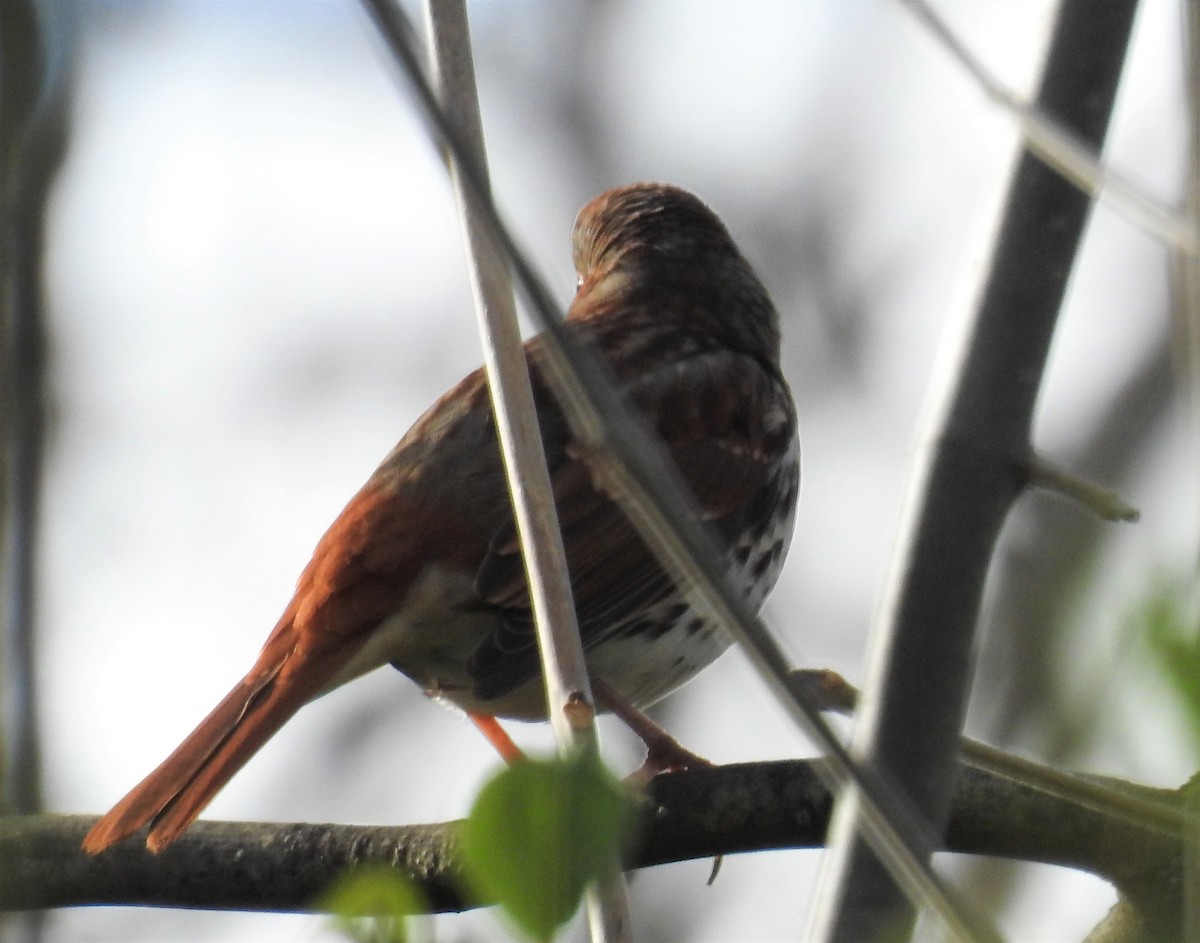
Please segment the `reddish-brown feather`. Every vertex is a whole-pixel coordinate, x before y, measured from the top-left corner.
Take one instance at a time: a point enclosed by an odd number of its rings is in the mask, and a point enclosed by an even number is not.
[[[386,593],[371,583],[376,598],[365,604],[363,595],[354,595],[371,573],[361,564],[363,551],[379,538],[381,524],[398,527],[400,515],[384,512],[392,497],[381,489],[366,487],[355,497],[319,542],[312,560],[301,575],[295,596],[267,640],[254,667],[161,765],[95,824],[84,839],[83,849],[94,854],[151,823],[147,845],[153,852],[167,846],[189,825],[229,779],[309,700],[321,693],[348,661],[383,614],[396,606],[405,586],[398,557],[385,561],[392,565]]]
[[[220,739],[195,743],[196,753],[203,753],[203,760],[175,795],[153,816],[147,842],[149,850],[157,852],[169,845],[188,827],[223,786],[300,708],[319,692],[353,654],[353,649],[343,644],[329,644],[328,638],[310,635],[302,639],[284,657],[275,675],[248,698],[232,726],[222,733],[219,727],[213,729]],[[318,644],[311,646],[304,644],[310,638]]]
[[[84,851],[97,853],[132,834],[155,818],[179,798],[181,793],[209,763],[222,754],[232,732],[244,722],[252,702],[273,683],[289,654],[285,639],[277,629],[252,670],[239,682],[175,751],[93,826],[83,841]],[[291,712],[286,716],[274,715],[271,733],[278,729],[290,716]],[[183,806],[190,820],[202,809],[203,803],[191,808]]]

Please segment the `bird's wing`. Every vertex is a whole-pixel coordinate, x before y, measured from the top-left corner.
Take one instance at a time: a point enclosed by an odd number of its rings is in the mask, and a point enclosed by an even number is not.
[[[796,431],[790,396],[782,380],[750,359],[730,351],[705,353],[648,373],[626,386],[626,401],[645,419],[664,445],[702,520],[711,524],[718,538],[728,542],[757,514],[768,514],[776,502],[774,466],[790,446]],[[671,595],[674,584],[598,480],[586,456],[570,445],[552,471],[552,481],[584,649],[632,626],[647,609]],[[485,700],[503,695],[535,675],[538,669],[527,583],[516,536],[511,525],[499,531],[476,577],[480,595],[504,611],[500,626],[473,654],[468,670],[476,684],[476,694]]]

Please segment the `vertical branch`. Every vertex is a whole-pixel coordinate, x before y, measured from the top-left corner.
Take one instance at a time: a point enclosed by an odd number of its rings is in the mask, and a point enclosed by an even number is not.
[[[869,657],[866,687],[853,743],[854,752],[906,791],[939,836],[945,829],[954,781],[953,772],[970,688],[977,616],[993,547],[1008,510],[1026,480],[1033,411],[1059,307],[1090,210],[1090,198],[1027,149],[1016,166],[991,262],[978,302],[948,346],[921,437],[922,444]],[[1136,7],[1134,0],[1097,4],[1087,0],[1064,0],[1048,53],[1037,107],[1098,151],[1104,140]],[[860,837],[861,812],[857,789],[849,789],[838,803],[813,919],[812,938],[833,941],[903,938],[910,933],[915,910]]]
[[[42,803],[36,678],[35,595],[39,511],[46,421],[45,361],[46,351],[42,288],[45,207],[49,189],[64,149],[68,11],[27,0],[0,3],[0,813],[30,814],[39,810]],[[13,939],[36,941],[42,937],[42,916],[31,913],[9,927]],[[0,861],[0,883],[5,879]]]
[[[507,259],[496,244],[464,182],[459,156],[448,154],[449,169],[460,212],[494,412],[529,585],[546,688],[548,712],[561,753],[597,749],[594,705],[577,623],[564,549],[518,323]],[[468,162],[479,171],[483,188],[488,188],[486,155],[475,80],[465,0],[427,0],[426,11],[430,29],[432,78],[445,114],[468,151]],[[596,942],[628,940],[630,922],[625,882],[614,860],[605,879],[588,894],[589,922]]]
[[[38,545],[37,524],[45,427],[45,335],[42,290],[42,261],[45,201],[65,145],[64,10],[53,16],[33,2],[0,3],[0,221],[0,414],[3,511],[0,553],[0,717],[3,721],[1,804],[9,812],[30,813],[41,806],[35,663],[35,569]]]

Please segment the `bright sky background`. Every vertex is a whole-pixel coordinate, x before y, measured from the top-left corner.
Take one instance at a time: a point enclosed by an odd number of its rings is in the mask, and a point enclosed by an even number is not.
[[[49,260],[56,410],[48,486],[40,661],[48,802],[54,811],[100,812],[158,763],[250,665],[322,530],[426,405],[479,361],[453,208],[439,162],[355,3],[264,0],[82,2],[71,149],[52,203]],[[804,472],[798,534],[769,614],[799,660],[860,677],[866,633],[893,538],[907,461],[940,337],[978,278],[1014,142],[1012,126],[897,5],[884,0],[620,4],[482,2],[471,7],[495,187],[502,208],[565,303],[573,287],[567,235],[576,209],[602,188],[642,178],[691,187],[720,213],[775,295],[784,316],[786,368],[801,407]],[[206,814],[220,818],[406,823],[459,817],[496,761],[473,729],[394,673],[380,672],[304,710],[221,794]],[[1039,443],[1065,460],[1165,319],[1165,253],[1102,206],[1075,279],[1039,416]],[[776,940],[799,932],[817,853],[731,857],[714,888],[704,888],[707,861],[652,870],[634,880],[635,915],[648,939]],[[1121,655],[1120,622],[1154,570],[1189,560],[1196,534],[1195,470],[1177,436],[1154,453],[1127,493],[1145,516],[1117,536],[1104,570],[1105,594],[1087,609],[1099,623],[1067,686]],[[1182,149],[1177,8],[1167,0],[1145,0],[1108,156],[1162,199],[1174,199]],[[735,654],[679,694],[663,717],[689,747],[720,762],[808,754]],[[332,940],[314,918],[89,909],[51,915],[48,940]],[[937,6],[1004,82],[1029,87],[1053,6],[1039,0],[954,0]],[[1144,683],[1119,678],[1090,768],[1165,786],[1189,776],[1195,763],[1169,735],[1147,741],[1122,715],[1147,704]],[[1053,883],[1040,871],[1003,919],[1015,939],[1080,939],[1112,902],[1105,886],[1074,874]],[[490,916],[440,921],[440,940],[496,937]],[[620,770],[640,760],[626,733],[606,725],[607,752]],[[522,744],[548,745],[548,732],[517,727]],[[686,901],[686,914],[659,909],[663,901]],[[1030,499],[1027,516],[1053,499]]]

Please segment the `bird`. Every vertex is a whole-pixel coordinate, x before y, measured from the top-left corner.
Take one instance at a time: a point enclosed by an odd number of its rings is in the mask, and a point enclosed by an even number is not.
[[[498,446],[486,376],[477,369],[437,400],[405,434],[319,540],[289,602],[251,669],[170,756],[95,823],[82,843],[94,855],[148,827],[145,845],[156,854],[175,841],[241,767],[306,703],[376,668],[391,664],[434,698],[460,707],[488,732],[498,719],[545,720],[547,712],[526,577]],[[780,319],[767,291],[717,215],[693,193],[669,184],[637,183],[606,190],[581,208],[572,230],[572,255],[579,281],[562,328],[604,365],[621,400],[661,443],[699,519],[718,542],[728,577],[750,606],[759,609],[778,578],[792,535],[800,478],[796,407],[780,363]],[[524,344],[589,675],[623,720],[658,701],[716,659],[731,644],[725,633],[695,611],[619,508],[572,432],[547,380],[544,341],[537,335]]]

